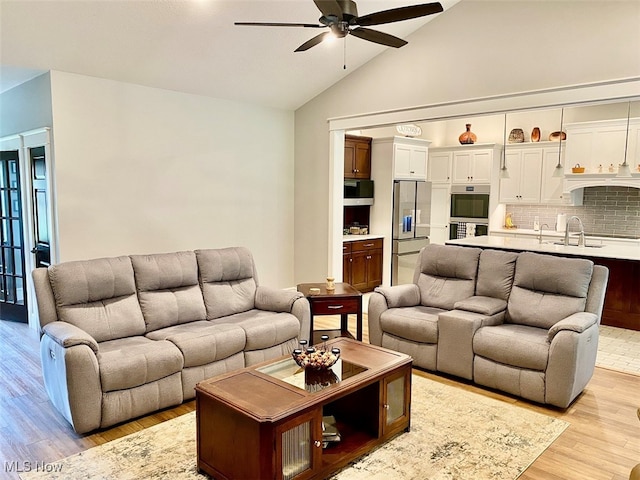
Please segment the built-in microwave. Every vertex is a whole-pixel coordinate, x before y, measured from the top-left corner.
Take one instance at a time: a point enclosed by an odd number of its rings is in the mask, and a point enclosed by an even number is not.
[[[344,200],[343,204],[346,206],[369,205],[373,205],[374,191],[374,184],[373,180],[359,179],[344,179]]]
[[[451,220],[458,219],[470,222],[478,221],[488,223],[489,207],[490,185],[453,185],[451,189],[451,201],[450,214]]]

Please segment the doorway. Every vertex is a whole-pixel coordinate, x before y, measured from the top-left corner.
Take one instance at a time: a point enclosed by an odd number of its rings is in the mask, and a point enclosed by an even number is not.
[[[28,323],[28,312],[26,302],[25,287],[26,283],[25,274],[23,235],[22,197],[19,161],[19,150],[0,152],[0,318],[23,323]]]
[[[31,273],[36,267],[46,267],[56,262],[57,255],[53,212],[52,161],[50,139],[50,129],[46,127],[0,139],[0,319],[26,323],[36,331],[39,327],[37,305]]]

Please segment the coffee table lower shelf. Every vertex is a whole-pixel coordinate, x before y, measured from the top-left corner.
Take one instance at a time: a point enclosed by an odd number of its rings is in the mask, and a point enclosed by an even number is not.
[[[321,390],[309,392],[263,374],[256,368],[243,369],[236,374],[226,374],[198,384],[196,392],[198,469],[207,473],[216,479],[263,478],[282,480],[301,480],[325,478],[403,431],[408,431],[410,425],[411,359],[400,354],[349,339],[339,338],[328,343],[339,346],[349,361],[364,363],[374,358],[370,366],[363,365],[363,372]],[[338,442],[322,449],[322,422],[325,415],[333,415],[342,439]],[[396,360],[390,363],[383,361],[396,355]]]

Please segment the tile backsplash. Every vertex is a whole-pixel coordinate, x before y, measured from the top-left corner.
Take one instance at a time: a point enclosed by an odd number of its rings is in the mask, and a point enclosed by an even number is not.
[[[510,204],[506,205],[506,211],[512,213],[513,223],[519,228],[532,229],[535,215],[539,217],[540,225],[547,224],[550,229],[555,229],[557,214],[565,213],[568,217],[575,215],[581,219],[586,233],[595,233],[626,236],[640,236],[640,188],[624,187],[601,186],[584,188],[583,205],[578,207],[537,205],[522,205]],[[576,230],[576,222],[572,222],[571,231]]]

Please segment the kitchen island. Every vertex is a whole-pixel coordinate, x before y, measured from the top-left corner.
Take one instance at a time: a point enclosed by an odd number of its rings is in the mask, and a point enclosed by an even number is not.
[[[544,242],[540,243],[536,240],[517,238],[508,238],[496,236],[481,236],[447,241],[447,245],[454,245],[516,251],[527,251],[567,257],[576,257],[590,259],[596,264],[605,266],[609,268],[609,278],[602,317],[602,324],[612,326],[636,330],[640,330],[640,247],[625,245],[604,245],[594,244],[589,247],[589,238],[585,247],[559,245],[552,242]]]

